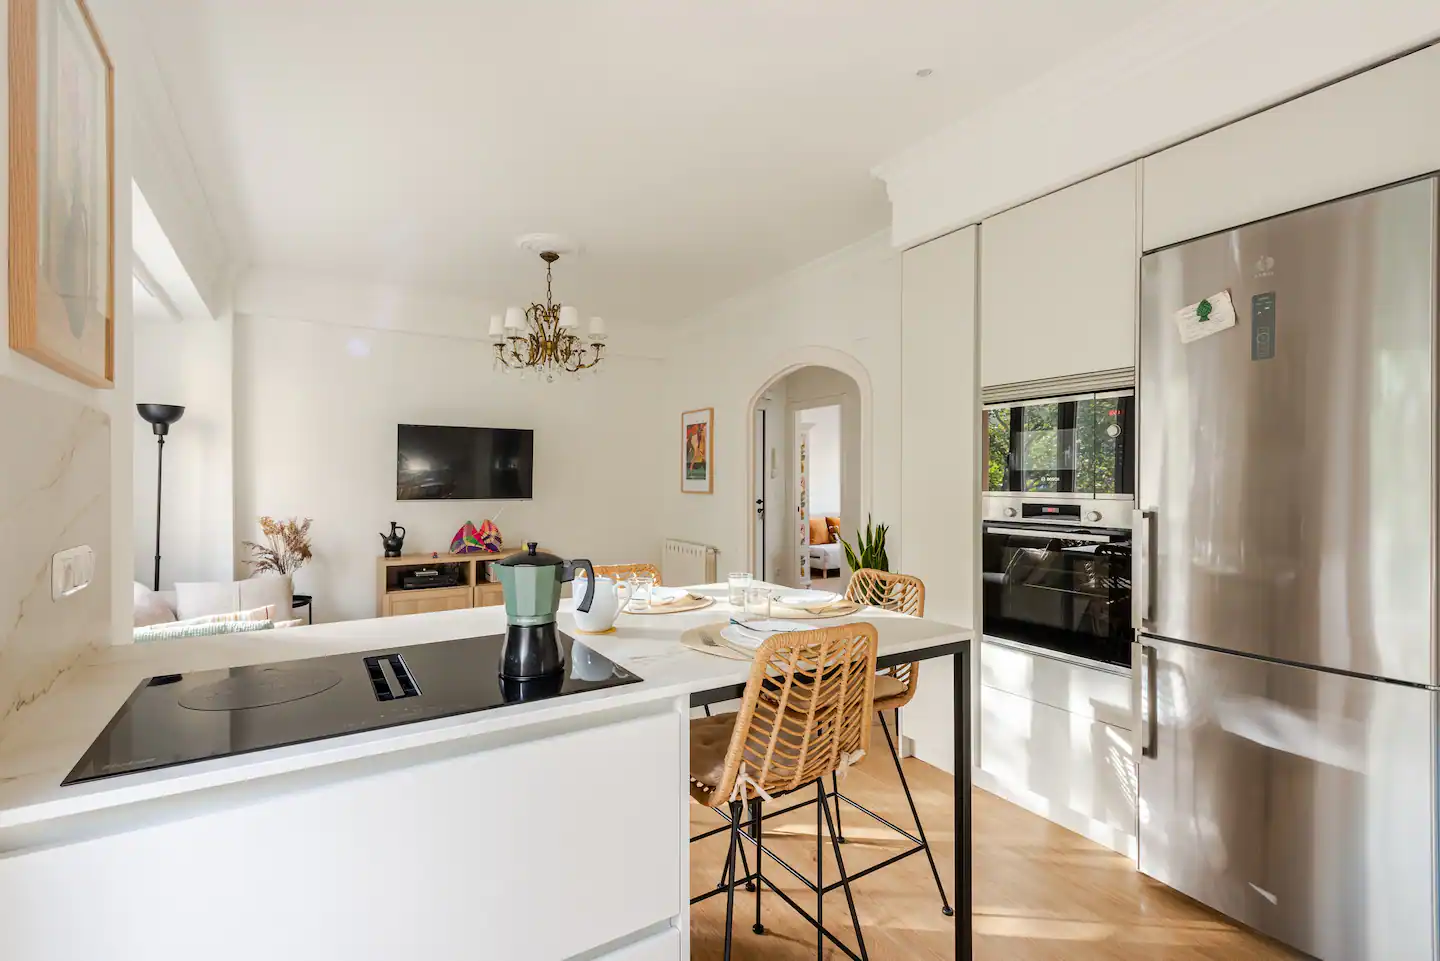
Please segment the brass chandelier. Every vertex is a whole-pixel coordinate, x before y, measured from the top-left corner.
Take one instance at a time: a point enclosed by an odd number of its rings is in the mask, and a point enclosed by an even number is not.
[[[606,336],[604,321],[600,317],[591,318],[588,335],[581,335],[578,311],[576,307],[554,303],[552,291],[552,266],[561,256],[553,250],[543,250],[539,255],[546,264],[546,298],[544,304],[532,303],[529,308],[509,307],[504,316],[491,316],[490,335],[494,345],[496,367],[521,372],[533,371],[552,383],[558,374],[574,374],[594,368],[603,360]]]

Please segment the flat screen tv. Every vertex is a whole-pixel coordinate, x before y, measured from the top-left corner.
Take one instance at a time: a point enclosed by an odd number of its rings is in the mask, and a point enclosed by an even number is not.
[[[398,428],[397,459],[397,500],[459,499],[488,500],[501,499],[531,499],[533,495],[533,430],[518,429],[455,427],[400,424]]]

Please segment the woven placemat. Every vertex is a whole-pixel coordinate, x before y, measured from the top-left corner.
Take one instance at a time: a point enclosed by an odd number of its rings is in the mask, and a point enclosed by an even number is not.
[[[692,598],[666,604],[651,604],[649,608],[644,610],[638,610],[622,609],[622,613],[638,615],[658,615],[687,612],[703,609],[714,604],[714,598],[708,597],[692,597]]]
[[[729,659],[748,661],[753,660],[755,652],[732,644],[721,636],[721,631],[729,624],[727,620],[688,629],[681,634],[681,641],[684,646],[700,652]]]

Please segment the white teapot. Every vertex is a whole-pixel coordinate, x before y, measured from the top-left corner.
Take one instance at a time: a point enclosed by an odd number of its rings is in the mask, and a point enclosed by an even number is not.
[[[633,592],[630,582],[619,583],[612,577],[598,575],[595,579],[594,595],[588,612],[574,611],[575,624],[578,631],[590,634],[602,634],[611,630],[619,614],[628,602]],[[572,589],[578,597],[584,593],[583,579],[577,578]]]

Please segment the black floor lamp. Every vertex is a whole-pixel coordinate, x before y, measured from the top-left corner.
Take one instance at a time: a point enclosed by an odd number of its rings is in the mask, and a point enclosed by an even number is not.
[[[160,564],[161,509],[163,485],[163,450],[169,427],[180,419],[185,410],[183,406],[141,403],[136,405],[141,418],[151,424],[158,441],[157,480],[156,537],[153,590],[160,590]]]

